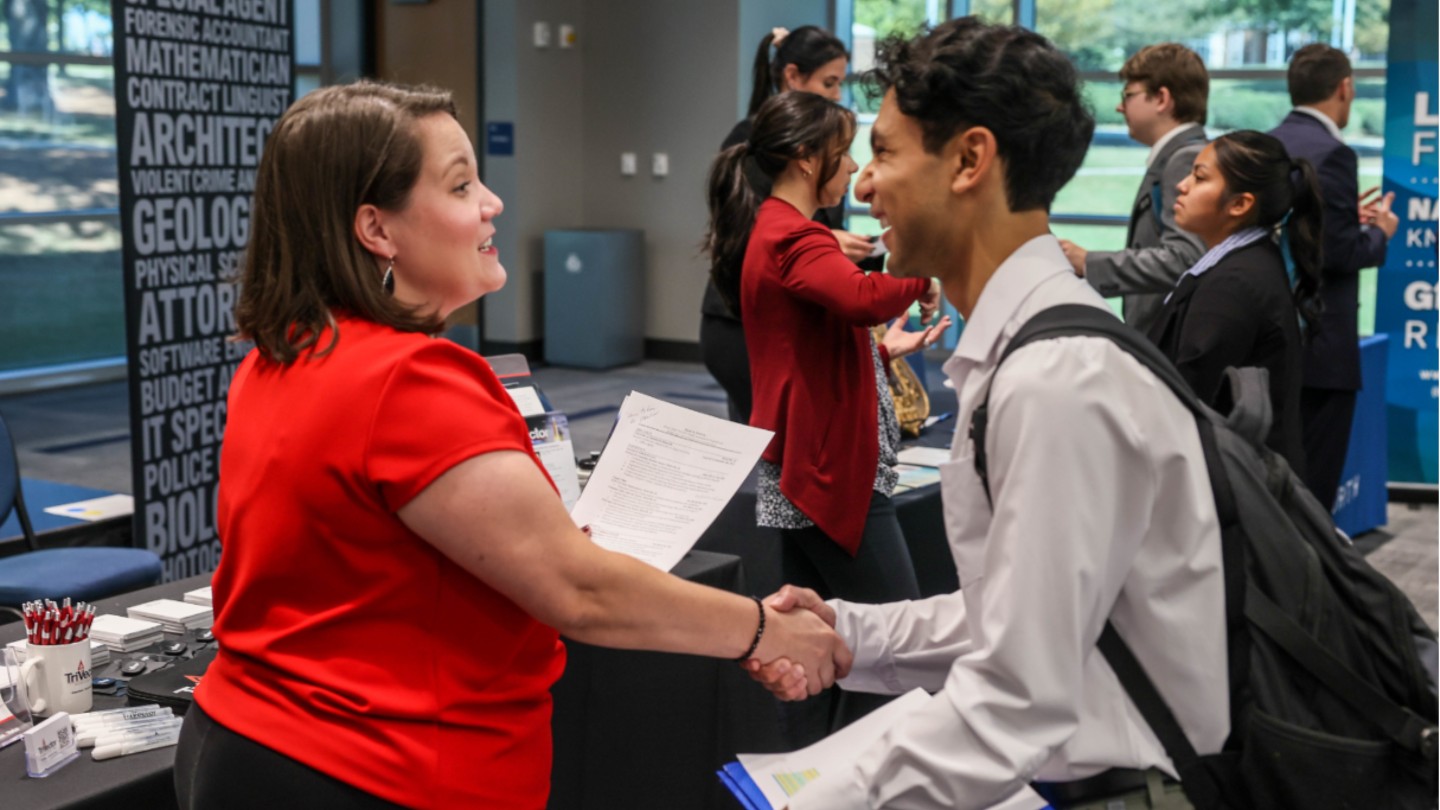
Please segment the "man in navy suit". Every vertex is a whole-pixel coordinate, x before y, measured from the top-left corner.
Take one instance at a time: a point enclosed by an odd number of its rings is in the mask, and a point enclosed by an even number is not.
[[[1359,270],[1384,263],[1388,239],[1397,231],[1398,218],[1390,209],[1393,193],[1367,205],[1358,193],[1356,153],[1342,142],[1341,130],[1347,125],[1355,92],[1350,63],[1344,52],[1324,44],[1310,44],[1296,51],[1288,68],[1288,86],[1294,110],[1270,133],[1283,142],[1291,158],[1305,158],[1316,168],[1324,201],[1322,295],[1324,311],[1304,352],[1301,410],[1307,486],[1327,508],[1333,508],[1346,456],[1357,391],[1361,386],[1357,327]]]

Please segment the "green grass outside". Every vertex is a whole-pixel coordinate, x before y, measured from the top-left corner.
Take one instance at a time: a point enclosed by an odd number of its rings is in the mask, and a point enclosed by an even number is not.
[[[87,223],[76,226],[15,226],[0,228],[0,288],[6,291],[0,298],[0,371],[118,356],[125,354],[122,264],[118,228]]]

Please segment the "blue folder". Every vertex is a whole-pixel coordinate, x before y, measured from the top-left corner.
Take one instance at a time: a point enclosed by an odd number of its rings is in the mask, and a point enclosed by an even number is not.
[[[746,810],[774,810],[769,802],[761,792],[746,769],[737,761],[724,766],[717,774],[722,782],[732,793]]]

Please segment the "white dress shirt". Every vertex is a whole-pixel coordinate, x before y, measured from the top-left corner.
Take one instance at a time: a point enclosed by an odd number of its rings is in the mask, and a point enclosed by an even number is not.
[[[1308,115],[1320,121],[1331,135],[1338,141],[1344,141],[1343,133],[1335,121],[1328,116],[1327,114],[1316,108],[1308,106],[1298,106],[1292,111]]]
[[[1037,807],[1043,805],[1025,788],[1030,780],[1069,781],[1115,767],[1174,769],[1095,645],[1108,617],[1134,651],[1200,754],[1218,751],[1230,730],[1220,540],[1209,481],[1193,417],[1157,378],[1106,338],[1072,337],[1041,341],[1017,351],[994,381],[987,444],[994,513],[975,474],[968,427],[1006,345],[1026,319],[1063,302],[1106,306],[1089,285],[1074,275],[1055,238],[1046,234],[1025,244],[1002,264],[985,288],[945,371],[959,394],[959,415],[950,461],[940,470],[946,530],[961,582],[960,592],[909,602],[865,606],[836,600],[837,629],[856,655],[845,689],[897,694],[918,686],[934,693],[929,705],[892,728],[851,770],[828,773],[795,795],[791,809]]]
[[[1201,128],[1200,124],[1191,122],[1179,124],[1160,137],[1151,147],[1147,155],[1146,164],[1147,169],[1152,166],[1165,146],[1181,134],[1196,128]]]

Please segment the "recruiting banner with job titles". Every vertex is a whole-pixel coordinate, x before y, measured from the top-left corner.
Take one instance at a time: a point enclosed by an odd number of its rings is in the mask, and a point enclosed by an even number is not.
[[[1437,151],[1440,147],[1440,94],[1437,90],[1437,5],[1435,0],[1394,0],[1391,6],[1386,103],[1384,162],[1384,191],[1395,193],[1393,208],[1399,219],[1399,229],[1389,243],[1386,261],[1378,274],[1375,330],[1390,335],[1387,392],[1389,481],[1435,485],[1437,481],[1437,359],[1437,263],[1437,225],[1440,221]]]
[[[235,274],[248,238],[250,206],[256,170],[267,136],[292,99],[294,65],[292,0],[113,0],[115,85],[130,391],[135,543],[162,556],[166,581],[211,571],[219,559],[215,509],[219,456],[226,419],[226,397],[231,377],[249,347],[229,340],[234,334]]]

